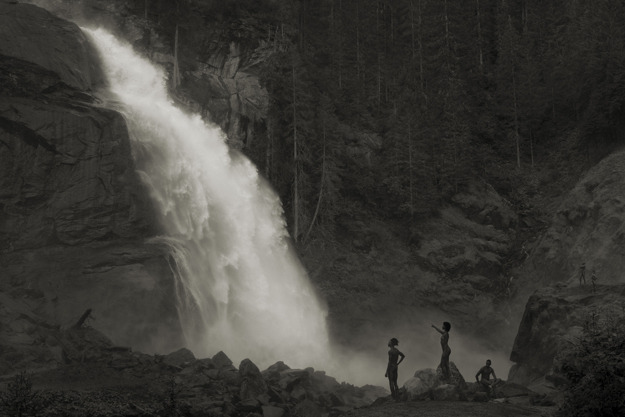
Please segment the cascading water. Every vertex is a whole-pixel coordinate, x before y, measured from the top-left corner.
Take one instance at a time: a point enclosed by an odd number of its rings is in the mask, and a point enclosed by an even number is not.
[[[229,149],[220,130],[207,124],[197,115],[188,115],[173,104],[167,93],[164,73],[106,31],[84,29],[100,53],[111,92],[127,121],[137,167],[162,215],[166,236],[159,239],[171,247],[173,269],[177,278],[177,301],[182,325],[188,346],[198,356],[209,356],[222,349],[235,361],[248,357],[262,367],[281,359],[291,366],[326,366],[329,352],[325,310],[318,300],[303,269],[289,247],[281,204],[277,196],[261,178],[250,161]]]

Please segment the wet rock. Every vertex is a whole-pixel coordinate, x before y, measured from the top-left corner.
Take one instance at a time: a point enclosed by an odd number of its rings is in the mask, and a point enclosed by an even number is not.
[[[195,361],[195,357],[191,351],[185,348],[182,348],[163,357],[163,363],[172,366],[181,368]]]
[[[256,400],[259,396],[265,394],[267,390],[267,386],[257,366],[249,359],[244,359],[239,366],[239,375],[241,379],[240,394],[239,394],[242,401],[250,399]]]
[[[212,357],[212,361],[216,368],[219,369],[232,366],[234,364],[233,363],[227,355],[222,351],[220,351]]]
[[[278,381],[280,378],[280,372],[291,369],[281,361],[279,361],[269,367],[261,372],[264,378],[271,381]]]

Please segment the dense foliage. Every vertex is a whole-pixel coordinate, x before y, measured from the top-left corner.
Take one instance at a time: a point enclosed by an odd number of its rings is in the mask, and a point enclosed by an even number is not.
[[[586,2],[518,0],[435,1],[431,0],[328,0],[319,2],[290,2],[280,14],[285,20],[277,23],[291,28],[288,49],[274,55],[274,65],[264,78],[273,100],[268,143],[274,148],[256,149],[255,161],[264,169],[268,161],[280,161],[281,166],[267,170],[293,214],[295,198],[301,207],[295,214],[301,224],[334,225],[336,216],[351,216],[362,209],[387,218],[400,218],[407,226],[417,217],[426,216],[472,177],[495,183],[503,171],[512,174],[537,163],[552,145],[552,138],[577,128],[581,144],[621,140],[624,111],[625,6],[619,1]],[[279,153],[279,158],[267,159],[263,152]],[[298,232],[305,236],[306,228],[301,226]]]
[[[9,417],[18,417],[37,416],[47,406],[47,400],[37,391],[33,390],[31,376],[23,372],[16,375],[9,381],[5,390],[0,392],[0,405],[1,415]]]
[[[378,218],[398,220],[403,229],[408,231],[416,219],[426,217],[470,179],[481,178],[507,193],[514,188],[509,182],[540,165],[555,148],[556,139],[567,136],[579,138],[576,146],[585,151],[621,143],[625,112],[625,4],[618,0],[602,0],[597,2],[521,0],[362,0],[281,1],[137,0],[138,6],[158,11],[175,8],[174,16],[158,22],[173,34],[173,25],[210,25],[206,18],[253,21],[264,32],[262,40],[275,51],[263,70],[263,82],[272,97],[271,113],[257,131],[257,139],[244,150],[277,189],[284,203],[294,238],[305,239],[312,233],[333,232],[340,219],[368,213]],[[188,29],[180,34],[185,45],[199,44]]]
[[[601,317],[597,315],[590,317],[579,340],[567,351],[562,354],[561,363],[561,370],[570,382],[566,392],[566,398],[557,415],[563,417],[613,417],[625,415],[625,325],[623,312],[610,312]]]

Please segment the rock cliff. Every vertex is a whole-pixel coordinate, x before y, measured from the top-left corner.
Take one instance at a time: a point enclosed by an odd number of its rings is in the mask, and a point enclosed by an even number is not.
[[[174,9],[169,2],[153,2],[147,3],[124,0],[90,0],[78,2],[63,0],[30,0],[60,16],[88,27],[101,26],[121,36],[153,61],[165,67],[170,75],[172,93],[181,105],[199,114],[222,128],[233,147],[240,148],[250,145],[259,130],[264,130],[264,121],[268,108],[269,98],[266,90],[260,83],[261,64],[273,54],[278,46],[275,42],[269,42],[266,36],[267,28],[255,19],[234,19],[230,21],[219,21],[210,15],[209,6],[200,3],[193,5],[193,16],[188,16],[188,24],[179,29],[180,41],[178,58],[179,80],[174,83],[175,43],[175,27],[167,23]]]
[[[625,277],[622,273],[625,263],[625,255],[622,250],[625,234],[625,178],[622,173],[625,169],[625,151],[617,151],[604,159],[588,171],[570,192],[563,198],[552,219],[549,227],[532,248],[520,274],[531,288],[558,282],[578,282],[580,265],[586,263],[585,275],[588,280],[594,270],[600,283],[624,283]]]
[[[97,61],[79,27],[32,5],[1,2],[0,10],[0,290],[6,300],[28,307],[29,314],[18,314],[15,310],[5,309],[3,319],[23,324],[2,338],[1,344],[15,346],[32,344],[38,336],[34,330],[41,317],[64,327],[73,324],[87,308],[93,308],[94,326],[113,338],[115,342],[153,350],[160,341],[167,341],[166,349],[179,347],[181,338],[177,324],[177,313],[169,295],[174,285],[165,250],[148,240],[159,231],[146,194],[134,170],[125,122],[119,114],[100,107],[93,93],[102,83]]]

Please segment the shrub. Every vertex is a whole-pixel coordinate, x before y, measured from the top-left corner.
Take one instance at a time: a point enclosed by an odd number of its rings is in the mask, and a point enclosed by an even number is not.
[[[43,398],[38,391],[33,391],[31,376],[24,372],[21,372],[13,377],[12,381],[8,383],[6,391],[0,392],[0,415],[5,415],[9,417],[19,417],[36,416],[43,411],[46,406]]]
[[[605,314],[603,320],[595,313],[588,319],[581,336],[560,358],[560,371],[568,378],[569,383],[565,392],[565,400],[557,413],[557,417],[578,417],[587,416],[600,417],[625,416],[625,329],[624,314],[618,314],[613,311]]]

